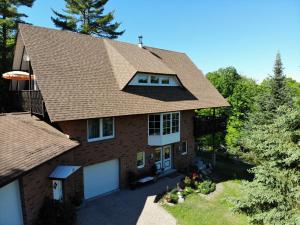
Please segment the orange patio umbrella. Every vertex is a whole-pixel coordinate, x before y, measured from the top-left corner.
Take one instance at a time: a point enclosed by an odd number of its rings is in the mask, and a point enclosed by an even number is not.
[[[1,76],[5,79],[14,80],[30,80],[30,77],[28,72],[18,71],[12,71],[10,72],[5,73]],[[31,75],[31,80],[35,80],[35,76],[33,75]]]

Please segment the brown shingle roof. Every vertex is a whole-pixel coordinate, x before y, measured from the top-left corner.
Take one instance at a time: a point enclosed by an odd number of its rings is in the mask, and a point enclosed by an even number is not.
[[[57,121],[83,119],[110,116],[115,116],[161,112],[216,107],[228,106],[227,102],[210,83],[200,71],[185,54],[171,51],[149,48],[142,49],[135,45],[121,42],[98,38],[66,31],[62,31],[26,25],[20,25],[19,32],[25,44],[26,50],[31,59],[32,67],[44,100],[51,121]],[[127,84],[137,71],[142,72],[168,74],[176,75],[191,95],[196,97],[171,101],[151,97],[125,91]],[[150,87],[144,87],[148,91]],[[167,94],[162,91],[161,95]]]
[[[78,143],[67,138],[65,135],[46,123],[33,116],[32,117],[28,114],[5,114],[0,116],[0,187],[6,183],[9,182],[25,172],[59,155],[79,145]]]

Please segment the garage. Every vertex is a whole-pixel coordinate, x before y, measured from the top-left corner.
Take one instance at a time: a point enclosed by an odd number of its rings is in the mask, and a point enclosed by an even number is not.
[[[14,181],[0,188],[0,224],[7,225],[23,225],[23,221],[21,203],[20,196],[19,185],[18,181]]]
[[[89,199],[109,192],[116,190],[119,188],[119,159],[114,159],[116,160],[112,160],[84,167],[83,169],[84,181],[84,195],[85,199]]]

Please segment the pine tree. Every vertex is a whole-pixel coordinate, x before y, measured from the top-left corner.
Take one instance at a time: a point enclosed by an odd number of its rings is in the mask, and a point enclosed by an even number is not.
[[[255,155],[257,166],[252,171],[255,176],[254,180],[244,184],[245,194],[244,198],[237,201],[236,210],[249,216],[252,224],[263,225],[295,225],[300,223],[300,213],[299,209],[300,203],[300,147],[300,113],[299,109],[292,109],[286,106],[280,106],[274,115],[273,123],[265,124],[253,124],[249,126],[242,140],[243,144],[246,148],[250,149],[252,154]]]
[[[64,30],[68,30],[81,33],[86,34],[114,39],[123,34],[125,30],[121,31],[117,31],[121,23],[116,22],[112,22],[114,19],[114,12],[109,12],[108,14],[104,14],[104,6],[109,0],[65,0],[66,4],[66,9],[63,10],[64,13],[60,13],[54,10],[53,12],[57,18],[51,17],[52,20],[56,26]]]
[[[28,16],[26,14],[20,13],[17,10],[19,6],[23,6],[32,7],[35,0],[1,0],[0,3],[0,74],[4,73],[11,68],[12,63],[12,59],[13,49],[17,27],[17,23],[23,23],[25,22],[21,19]],[[4,104],[5,93],[7,92],[8,86],[7,82],[0,77],[0,112],[4,110],[3,108]]]
[[[285,74],[284,76],[283,69],[284,69],[282,63],[280,53],[277,53],[273,71],[274,73],[274,75],[271,80],[271,88],[272,102],[274,109],[276,109],[281,105],[290,103],[290,99],[288,93],[286,85]]]

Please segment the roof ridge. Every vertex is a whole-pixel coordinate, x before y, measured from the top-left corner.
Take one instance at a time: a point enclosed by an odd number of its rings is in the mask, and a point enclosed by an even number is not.
[[[122,43],[130,45],[137,47],[139,47],[138,45],[133,43],[119,40],[106,38],[104,37],[99,37],[88,34],[85,34],[73,31],[65,30],[61,30],[53,28],[39,26],[35,25],[21,23],[20,22],[19,27],[31,27],[40,29],[45,30],[49,30],[57,32],[67,33],[68,34],[72,34],[76,35],[90,38],[99,40],[105,40],[109,41]],[[183,52],[181,52],[167,49],[159,48],[151,46],[144,46],[143,49],[150,51],[149,49],[156,49],[171,52],[183,54],[186,54]]]
[[[152,49],[162,50],[163,51],[167,51],[173,53],[177,53],[186,55],[186,53],[172,50],[160,48],[148,46],[145,46],[143,47],[149,51]]]
[[[96,39],[107,39],[107,38],[92,36],[94,35],[85,34],[73,31],[65,30],[60,30],[58,29],[45,27],[39,26],[28,24],[20,23],[19,26],[19,28],[24,27],[29,27],[45,30],[49,30],[57,32],[65,33],[70,34],[72,34],[85,37]]]
[[[112,45],[111,45],[107,39],[103,39],[103,42],[106,52],[110,65],[110,67],[116,81],[116,82],[120,89],[122,89],[127,85],[123,86],[122,85],[117,77],[116,71],[115,70],[112,65],[113,65],[112,59],[110,54],[109,51],[108,46],[114,50],[121,58],[129,64],[131,68],[135,70],[135,68],[121,53]]]

